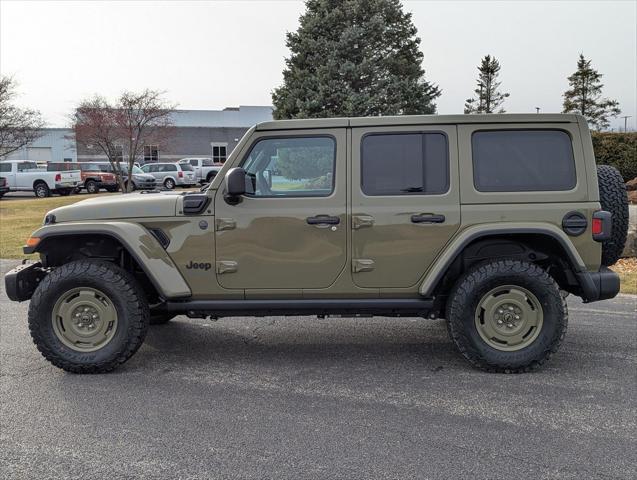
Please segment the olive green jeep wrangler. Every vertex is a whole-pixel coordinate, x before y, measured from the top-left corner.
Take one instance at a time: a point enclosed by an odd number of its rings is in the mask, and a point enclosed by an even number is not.
[[[130,358],[141,345],[150,324],[165,323],[178,314],[196,318],[282,315],[411,316],[446,319],[451,340],[470,363],[489,372],[523,372],[541,366],[559,347],[567,331],[567,292],[591,302],[614,297],[619,291],[619,277],[606,267],[617,261],[626,240],[628,216],[626,193],[622,178],[613,167],[596,167],[589,130],[584,118],[573,115],[521,115],[417,116],[276,121],[259,124],[247,132],[214,180],[199,193],[150,192],[90,199],[48,212],[41,227],[26,241],[25,254],[39,253],[40,262],[22,265],[6,275],[6,292],[13,301],[30,301],[28,320],[34,343],[47,360],[65,370],[82,373],[107,372]]]

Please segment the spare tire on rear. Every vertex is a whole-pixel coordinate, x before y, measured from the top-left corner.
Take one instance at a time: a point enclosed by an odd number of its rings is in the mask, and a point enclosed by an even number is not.
[[[604,165],[598,165],[597,170],[601,208],[612,214],[612,230],[610,239],[602,243],[602,256],[601,263],[605,266],[610,266],[616,263],[623,252],[627,237],[629,217],[628,199],[624,180],[618,170],[612,166]]]

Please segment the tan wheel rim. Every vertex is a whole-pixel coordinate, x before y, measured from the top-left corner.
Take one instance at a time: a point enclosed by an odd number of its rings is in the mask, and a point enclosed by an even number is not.
[[[540,303],[535,295],[526,289],[518,286],[504,285],[493,289],[483,296],[478,304],[475,314],[475,326],[481,338],[492,348],[503,351],[515,351],[525,348],[534,342],[541,330],[543,322],[543,311]]]
[[[62,295],[55,304],[52,313],[52,322],[54,333],[63,344],[72,349],[81,352],[91,352],[101,349],[110,342],[116,333],[118,322],[117,312],[113,304],[105,294],[98,290],[87,287],[81,287],[70,290]]]

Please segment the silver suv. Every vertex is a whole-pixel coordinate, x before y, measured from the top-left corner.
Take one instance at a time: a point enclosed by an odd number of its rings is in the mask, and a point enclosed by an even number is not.
[[[193,186],[197,183],[194,170],[192,166],[188,164],[172,163],[150,163],[142,166],[142,171],[151,175],[155,178],[158,184],[162,184],[167,189],[172,190],[175,186],[188,187]]]

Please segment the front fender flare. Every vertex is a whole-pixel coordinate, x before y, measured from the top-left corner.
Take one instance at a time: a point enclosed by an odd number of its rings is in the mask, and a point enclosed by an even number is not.
[[[181,298],[191,296],[191,290],[176,266],[168,254],[152,234],[140,224],[117,221],[99,222],[101,223],[75,222],[43,226],[32,234],[32,237],[37,237],[41,239],[39,245],[33,248],[25,247],[23,252],[27,254],[38,252],[38,247],[43,244],[45,239],[52,241],[63,241],[65,237],[73,235],[104,235],[118,240],[137,262],[146,274],[159,293],[166,298]]]
[[[512,223],[502,224],[492,223],[471,226],[461,231],[447,246],[434,262],[425,277],[419,288],[419,293],[426,297],[432,296],[436,287],[443,277],[449,267],[456,258],[469,243],[482,237],[496,235],[525,234],[538,234],[545,235],[557,240],[567,254],[567,258],[575,273],[586,271],[585,264],[578,252],[563,231],[554,225],[543,223]]]

